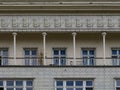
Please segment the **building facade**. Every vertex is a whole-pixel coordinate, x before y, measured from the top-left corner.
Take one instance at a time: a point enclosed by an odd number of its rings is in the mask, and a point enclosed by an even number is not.
[[[51,0],[53,1],[45,0],[0,0],[0,90],[120,90],[120,29],[120,4],[119,0],[101,0],[103,1],[95,0],[59,0]]]

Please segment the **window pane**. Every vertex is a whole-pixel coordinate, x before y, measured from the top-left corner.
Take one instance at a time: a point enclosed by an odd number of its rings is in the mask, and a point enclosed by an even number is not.
[[[91,50],[89,51],[90,55],[94,55],[94,50]]]
[[[25,50],[25,55],[27,55],[25,56],[30,55],[30,50]]]
[[[63,81],[57,81],[56,86],[63,86]]]
[[[112,50],[112,55],[117,55],[117,50]]]
[[[55,65],[59,65],[59,58],[58,57],[54,57],[54,63]]]
[[[16,88],[16,90],[23,90],[23,88]]]
[[[74,88],[68,88],[65,90],[74,90]]]
[[[16,81],[16,86],[23,86],[23,81]]]
[[[36,50],[32,50],[32,55],[36,56],[37,55],[37,51]]]
[[[66,60],[65,57],[61,57],[60,62],[61,65],[65,65],[66,64]]]
[[[120,54],[120,49],[119,51],[119,56]]]
[[[26,90],[33,90],[33,88],[26,88]]]
[[[93,90],[93,88],[86,88],[86,90]]]
[[[83,81],[76,81],[76,86],[83,86]]]
[[[76,90],[83,90],[83,88],[76,88]]]
[[[66,55],[65,50],[61,50],[61,55]]]
[[[14,86],[14,81],[7,81],[7,86]]]
[[[26,86],[33,86],[33,81],[26,81]]]
[[[59,55],[59,51],[58,50],[54,50],[54,55]]]
[[[0,81],[0,86],[3,86],[3,81]]]
[[[119,88],[116,88],[116,90],[120,90],[120,86]]]
[[[14,88],[7,88],[7,90],[14,90]]]
[[[87,55],[87,50],[83,50],[82,53],[83,55]]]
[[[117,80],[117,86],[120,86],[120,80]]]
[[[8,50],[3,50],[3,57],[7,57],[8,55]]]
[[[73,86],[73,81],[67,81],[66,84],[68,86]]]
[[[57,90],[63,90],[63,88],[57,88]]]
[[[92,86],[92,84],[93,86],[92,81],[86,81],[86,86]]]

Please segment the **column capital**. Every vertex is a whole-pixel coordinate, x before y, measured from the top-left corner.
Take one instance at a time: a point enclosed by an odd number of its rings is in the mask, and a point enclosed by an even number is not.
[[[72,34],[73,36],[77,36],[75,35],[78,33],[74,32]]]
[[[45,36],[48,34],[45,32],[43,32],[42,35]]]
[[[15,32],[13,32],[12,35],[17,35],[17,33]]]
[[[102,32],[102,34],[104,37],[107,33],[106,32]]]

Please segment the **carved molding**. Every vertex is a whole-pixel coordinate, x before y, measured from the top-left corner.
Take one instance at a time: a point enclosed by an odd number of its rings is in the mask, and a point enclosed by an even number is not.
[[[0,16],[0,30],[3,30],[7,28],[12,29],[20,30],[20,29],[24,30],[25,29],[28,31],[34,29],[32,30],[37,29],[39,30],[42,29],[44,30],[48,28],[50,30],[54,29],[53,28],[57,29],[55,28],[64,29],[68,28],[71,29],[87,29],[92,28],[94,29],[99,28],[97,29],[102,28],[106,29],[109,28],[120,28],[120,16]]]

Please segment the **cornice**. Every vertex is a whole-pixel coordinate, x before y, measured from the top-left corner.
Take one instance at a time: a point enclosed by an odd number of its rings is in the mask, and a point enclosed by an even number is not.
[[[120,9],[120,6],[10,6],[6,5],[8,6],[0,6],[0,13],[8,13],[6,12],[13,13],[119,13]]]
[[[0,2],[0,13],[4,13],[8,12],[13,13],[17,12],[28,13],[39,13],[37,12],[42,13],[73,13],[71,12],[76,13],[87,13],[85,12],[90,13],[105,13],[113,11],[113,13],[118,13],[120,10],[120,2]]]

